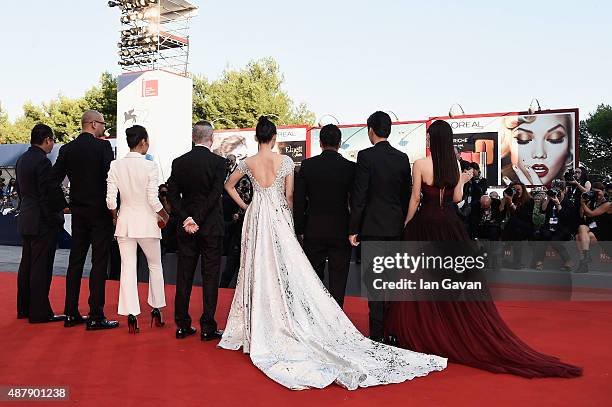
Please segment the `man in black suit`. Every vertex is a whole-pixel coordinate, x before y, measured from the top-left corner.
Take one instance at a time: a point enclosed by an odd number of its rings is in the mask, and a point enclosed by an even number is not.
[[[22,236],[22,255],[18,273],[17,308],[18,319],[29,318],[30,323],[37,323],[61,321],[66,317],[62,315],[54,315],[48,298],[50,289],[57,237],[63,223],[63,213],[51,210],[49,202],[49,195],[54,192],[57,198],[62,195],[61,189],[50,191],[47,187],[47,179],[52,167],[47,155],[52,151],[54,144],[54,136],[51,128],[43,124],[36,124],[31,132],[31,146],[18,160],[16,164],[17,190],[20,200],[20,214],[18,218],[19,231]]]
[[[53,188],[59,185],[67,175],[70,182],[70,208],[72,216],[72,244],[66,278],[65,327],[71,327],[86,321],[86,330],[93,330],[114,328],[118,326],[118,321],[108,321],[104,315],[105,287],[111,242],[113,238],[114,228],[110,211],[106,208],[106,184],[107,174],[114,156],[110,143],[106,140],[96,138],[103,135],[105,127],[104,119],[101,113],[91,110],[84,113],[82,117],[82,132],[76,139],[61,147],[50,178],[50,184]],[[78,304],[83,268],[90,245],[92,246],[92,264],[89,280],[89,318],[83,318],[78,309]]]
[[[409,158],[406,154],[392,147],[387,140],[391,132],[391,119],[387,113],[377,111],[367,119],[368,136],[373,146],[358,153],[355,179],[351,202],[351,217],[349,229],[349,240],[354,247],[361,241],[395,241],[400,240],[407,212],[411,189],[411,175]],[[382,341],[384,334],[384,303],[380,301],[368,301],[370,338],[377,341]]]
[[[296,179],[294,197],[294,216],[297,235],[303,235],[304,251],[320,279],[323,281],[326,262],[329,261],[329,291],[341,307],[343,306],[346,285],[350,264],[351,245],[347,240],[349,217],[349,194],[353,184],[355,172],[355,164],[341,156],[338,152],[341,140],[341,133],[339,127],[329,123],[320,130],[320,145],[323,150],[321,154],[303,161]]]
[[[201,268],[203,284],[203,313],[200,319],[201,331],[201,339],[206,341],[221,338],[222,332],[217,330],[217,324],[214,318],[217,302],[221,256],[222,256],[224,227],[221,198],[227,169],[226,160],[211,152],[213,137],[213,128],[209,122],[201,121],[194,125],[192,135],[194,146],[192,150],[173,161],[171,175],[168,181],[168,196],[178,225],[177,232],[178,254],[175,305],[176,338],[181,339],[196,333],[196,329],[191,326],[191,319],[188,310],[195,270],[198,260],[202,256]]]

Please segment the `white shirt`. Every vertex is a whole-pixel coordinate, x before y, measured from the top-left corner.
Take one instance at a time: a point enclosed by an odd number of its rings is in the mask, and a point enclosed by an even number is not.
[[[157,224],[158,217],[157,212],[164,208],[158,197],[158,169],[155,162],[146,160],[142,154],[130,151],[124,158],[113,161],[110,166],[107,179],[107,207],[112,210],[117,208],[117,195],[119,191],[121,202],[116,227],[115,236],[135,238],[161,238],[161,231]]]

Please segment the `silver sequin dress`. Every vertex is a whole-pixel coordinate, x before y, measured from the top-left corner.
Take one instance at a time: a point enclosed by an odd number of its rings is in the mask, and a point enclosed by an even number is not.
[[[243,160],[237,169],[250,177],[254,190],[253,199],[245,214],[242,235],[240,268],[234,297],[223,337],[218,346],[225,349],[236,350],[242,348],[256,366],[272,379],[290,389],[324,388],[334,382],[350,390],[382,384],[398,383],[444,369],[448,363],[445,358],[392,347],[369,340],[358,331],[328,292],[312,268],[295,235],[291,211],[285,197],[285,177],[293,173],[294,165],[290,157],[284,156],[283,162],[274,182],[270,187],[263,188],[252,175]]]

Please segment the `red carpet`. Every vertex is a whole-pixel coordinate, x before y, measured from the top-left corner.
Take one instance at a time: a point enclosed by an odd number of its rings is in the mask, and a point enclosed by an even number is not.
[[[174,286],[165,287],[169,306],[163,311],[169,323],[163,328],[150,328],[146,312],[140,319],[141,332],[135,336],[128,335],[124,317],[120,329],[103,332],[86,332],[83,326],[67,329],[60,324],[32,325],[16,318],[16,273],[0,273],[0,385],[70,386],[70,401],[88,405],[110,406],[115,401],[117,405],[254,406],[274,406],[278,405],[305,406],[508,406],[599,406],[612,405],[612,302],[536,303],[499,303],[499,308],[507,322],[521,338],[538,350],[559,356],[564,360],[584,367],[584,377],[576,379],[526,379],[505,375],[498,375],[450,363],[445,371],[396,385],[382,386],[349,392],[335,385],[322,390],[290,391],[270,380],[252,365],[248,357],[239,352],[216,349],[215,343],[199,341],[199,336],[180,341],[175,339],[172,319]],[[362,299],[348,298],[346,306],[349,316],[363,332],[367,326],[367,305]],[[118,283],[110,280],[107,284],[106,316],[116,318]],[[234,290],[221,290],[217,317],[220,327],[224,326]],[[52,288],[52,304],[56,312],[62,312],[64,296],[64,278],[55,277]],[[201,311],[201,288],[194,288],[191,309],[195,321]],[[80,310],[87,312],[87,284],[83,284]],[[146,285],[140,284],[141,307],[146,311]]]

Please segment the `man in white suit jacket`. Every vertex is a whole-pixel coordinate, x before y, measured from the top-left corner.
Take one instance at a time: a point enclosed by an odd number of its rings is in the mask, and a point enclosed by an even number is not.
[[[168,220],[168,215],[158,197],[158,169],[155,163],[144,158],[149,146],[148,136],[144,127],[136,125],[126,130],[127,141],[130,151],[125,157],[112,162],[107,179],[107,206],[111,211],[116,227],[115,231],[121,255],[121,272],[118,311],[119,315],[131,315],[133,321],[140,312],[137,288],[137,244],[141,247],[147,259],[150,272],[148,302],[154,313],[160,314],[158,309],[165,306],[164,281],[161,260],[161,250],[160,245],[161,231],[157,221],[161,219],[165,225]],[[117,211],[117,196],[120,192],[120,207]]]

